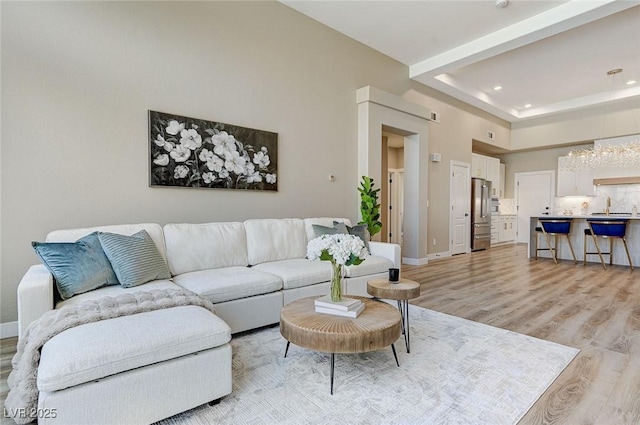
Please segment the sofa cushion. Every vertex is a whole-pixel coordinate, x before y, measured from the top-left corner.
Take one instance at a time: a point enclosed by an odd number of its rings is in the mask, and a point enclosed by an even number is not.
[[[283,288],[282,280],[277,276],[247,267],[229,267],[225,268],[206,270],[187,273],[175,276],[173,281],[182,287],[208,299],[214,303],[218,303],[258,295],[274,292]]]
[[[231,339],[230,329],[226,323],[206,309],[195,306],[181,306],[115,318],[87,324],[71,328],[55,336],[43,346],[38,371],[37,386],[40,391],[56,391],[129,370],[216,347],[226,343]]]
[[[117,225],[102,226],[87,228],[70,229],[62,230],[57,230],[49,233],[46,237],[46,242],[73,242],[95,231],[113,233],[125,235],[132,235],[142,230],[146,230],[157,247],[161,255],[166,259],[166,251],[164,237],[161,225],[153,223],[143,223],[141,224]]]
[[[53,274],[59,294],[65,300],[75,295],[87,292],[108,285],[117,285],[119,282],[101,246],[97,232],[94,232],[74,242],[52,242],[46,243],[32,242],[32,246],[48,270]]]
[[[95,300],[107,296],[116,296],[125,293],[129,293],[141,291],[148,291],[156,289],[180,289],[180,287],[169,280],[156,280],[145,284],[129,288],[125,288],[119,285],[115,286],[107,286],[75,296],[67,300],[58,302],[54,308],[60,308],[66,305],[74,305],[89,300]]]
[[[274,274],[282,279],[284,289],[296,288],[315,284],[330,281],[332,276],[332,271],[331,262],[318,260],[312,261],[305,259],[292,259],[265,263],[254,266],[254,269]]]
[[[305,258],[306,254],[307,240],[304,222],[300,219],[253,219],[244,222],[247,239],[248,261],[250,265],[254,265],[272,261],[276,261],[297,258]]]
[[[139,285],[157,279],[170,279],[171,275],[167,265],[150,236],[144,229],[130,236],[104,232],[99,232],[99,238],[103,249],[111,264],[120,284],[125,288]]]
[[[243,223],[235,222],[227,223],[187,224],[168,224],[164,226],[164,231],[167,253],[168,263],[171,273],[175,275],[195,271],[227,267],[248,265],[246,232]]]
[[[313,224],[331,228],[334,226],[334,221],[339,222],[344,222],[347,226],[351,226],[351,220],[344,218],[336,218],[320,217],[318,218],[308,218],[304,219],[305,231],[307,235],[307,242],[317,237],[313,228]]]
[[[388,269],[394,267],[394,265],[392,261],[384,257],[372,255],[367,255],[364,261],[359,265],[346,266],[345,271],[346,277],[350,278],[388,272]]]

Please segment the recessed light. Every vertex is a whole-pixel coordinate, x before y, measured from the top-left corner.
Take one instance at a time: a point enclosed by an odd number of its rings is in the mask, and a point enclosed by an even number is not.
[[[637,81],[635,80],[630,80],[626,82],[626,85],[632,85],[636,84]]]
[[[533,105],[529,103],[527,104],[525,104],[524,106],[525,108],[529,108]]]
[[[500,85],[494,87],[495,92],[496,91],[498,91],[502,90],[502,86],[498,86]]]

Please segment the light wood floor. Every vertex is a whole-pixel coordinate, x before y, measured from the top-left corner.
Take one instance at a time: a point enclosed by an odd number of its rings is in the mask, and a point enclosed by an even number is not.
[[[526,245],[509,245],[431,262],[425,266],[405,266],[402,270],[402,277],[418,281],[421,285],[421,296],[411,303],[427,308],[581,349],[580,353],[521,421],[519,425],[542,424],[640,425],[640,270],[631,271],[628,267],[614,266],[605,271],[599,263],[575,264],[570,261],[560,261],[557,266],[551,259],[527,259]]]
[[[640,269],[632,273],[628,267],[615,266],[605,271],[599,264],[591,263],[586,266],[568,261],[555,265],[550,259],[528,260],[525,245],[511,245],[430,262],[424,266],[403,266],[402,277],[419,281],[422,295],[411,303],[434,310],[578,348],[580,353],[521,421],[519,425],[544,424],[581,425],[640,424]],[[0,340],[1,356],[0,393],[2,404],[7,394],[6,382],[16,342],[15,338]]]

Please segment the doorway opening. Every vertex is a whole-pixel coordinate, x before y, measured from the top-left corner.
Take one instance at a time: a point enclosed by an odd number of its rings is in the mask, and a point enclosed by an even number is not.
[[[403,247],[404,216],[404,136],[390,131],[386,131],[383,127],[382,138],[382,147],[383,151],[382,156],[383,169],[387,169],[387,182],[381,186],[381,221],[383,225],[381,233],[383,241],[397,244]]]
[[[384,182],[388,176],[388,166],[383,166],[382,131],[403,135],[404,143],[404,194],[402,226],[402,262],[413,265],[419,265],[428,263],[427,229],[428,185],[428,124],[430,117],[430,112],[426,107],[412,103],[398,96],[383,91],[367,85],[357,90],[356,99],[358,106],[358,177],[366,175],[378,182]],[[387,184],[382,184],[380,188],[385,188],[385,196],[381,196],[381,201],[385,201],[388,189]],[[383,240],[377,234],[374,240]]]

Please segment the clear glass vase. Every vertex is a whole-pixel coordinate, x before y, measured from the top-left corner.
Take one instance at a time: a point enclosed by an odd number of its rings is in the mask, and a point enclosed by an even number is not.
[[[342,300],[342,265],[332,262],[333,274],[331,284],[331,300],[334,302],[338,302]]]

